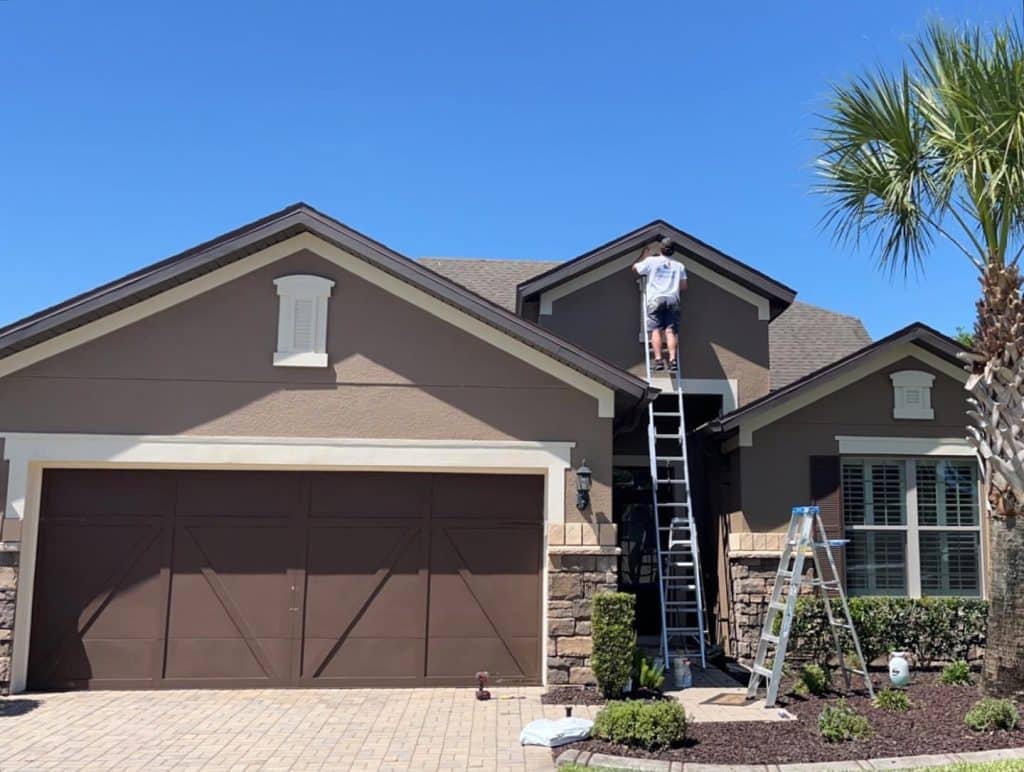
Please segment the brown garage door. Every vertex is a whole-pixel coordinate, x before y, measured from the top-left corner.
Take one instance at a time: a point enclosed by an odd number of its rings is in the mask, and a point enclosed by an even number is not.
[[[540,683],[541,633],[542,478],[537,476],[388,473],[314,473],[73,469],[44,472],[28,681],[30,689],[201,687],[470,685],[475,672],[484,668],[509,683]]]

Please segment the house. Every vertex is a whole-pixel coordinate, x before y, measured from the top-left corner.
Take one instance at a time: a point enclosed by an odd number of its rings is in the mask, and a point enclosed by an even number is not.
[[[791,506],[813,502],[822,506],[831,530],[850,539],[844,570],[850,593],[983,594],[977,475],[964,435],[963,373],[955,341],[919,324],[872,343],[858,320],[799,303],[794,290],[659,220],[565,263],[410,259],[300,203],[1,329],[0,334],[0,428],[4,547],[0,555],[0,676],[12,689],[468,685],[480,669],[502,684],[590,682],[590,596],[618,586],[638,594],[640,635],[659,634],[647,441],[648,405],[674,388],[667,376],[646,380],[637,284],[628,267],[647,243],[669,237],[691,278],[683,309],[681,344],[693,505],[699,526],[710,638],[732,655],[747,657]],[[576,507],[584,463],[593,472],[588,501]]]

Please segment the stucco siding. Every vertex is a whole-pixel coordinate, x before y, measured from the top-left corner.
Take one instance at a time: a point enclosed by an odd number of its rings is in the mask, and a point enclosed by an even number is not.
[[[810,491],[810,456],[839,454],[837,435],[892,437],[955,438],[965,436],[965,394],[962,384],[911,356],[866,377],[754,432],[753,447],[739,447],[741,470],[740,511],[732,512],[730,527],[732,531],[776,532],[785,530],[791,507],[806,504]],[[932,393],[934,420],[902,420],[893,418],[893,388],[889,375],[894,372],[907,369],[924,371],[936,376]]]
[[[724,289],[691,272],[681,305],[680,335],[682,367],[686,378],[738,380],[740,406],[762,396],[769,391],[768,321],[758,319],[757,308]],[[554,301],[551,314],[538,316],[539,324],[614,364],[642,377],[644,373],[643,346],[640,340],[641,320],[640,297],[636,276],[628,267]]]
[[[585,457],[594,472],[593,509],[597,520],[610,520],[611,419],[598,419],[596,400],[536,368],[311,253],[298,253],[145,319],[0,379],[0,432],[73,432],[107,434],[194,435],[568,441],[577,442],[573,464]],[[329,304],[326,368],[284,368],[271,365],[277,338],[278,301],[273,279],[297,273],[312,273],[336,281]],[[573,504],[572,484],[567,487],[567,520],[580,518]]]

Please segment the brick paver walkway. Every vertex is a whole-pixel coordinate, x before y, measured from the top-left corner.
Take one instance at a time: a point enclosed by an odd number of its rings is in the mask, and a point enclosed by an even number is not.
[[[83,692],[21,695],[0,700],[0,770],[206,770],[514,770],[523,772],[553,768],[549,749],[518,746],[519,730],[532,719],[563,717],[563,707],[540,705],[541,688],[498,689],[490,702],[477,702],[471,689],[170,691],[158,692]],[[596,709],[577,707],[573,715],[593,718]]]

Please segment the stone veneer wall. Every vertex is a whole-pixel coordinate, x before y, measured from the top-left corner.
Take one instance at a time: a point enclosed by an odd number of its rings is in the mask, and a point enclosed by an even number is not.
[[[777,572],[785,535],[772,533],[730,533],[728,561],[731,586],[730,633],[732,640],[731,654],[743,664],[749,665],[753,662]],[[809,560],[805,571],[812,572],[812,565]],[[809,593],[812,589],[807,586],[802,592]]]
[[[4,548],[4,544],[0,541],[0,695],[9,695],[10,679],[10,670],[12,649],[19,551]]]
[[[548,561],[548,601],[547,683],[551,686],[566,684],[595,684],[591,665],[592,641],[591,612],[592,598],[597,592],[617,592],[618,553],[616,529],[614,525],[589,526],[584,524],[551,525],[549,532]]]

